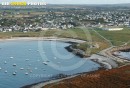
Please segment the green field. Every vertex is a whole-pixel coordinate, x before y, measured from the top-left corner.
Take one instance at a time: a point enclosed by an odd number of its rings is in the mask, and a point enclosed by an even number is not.
[[[130,28],[124,28],[124,30],[120,31],[107,31],[103,30],[105,31],[101,30],[97,30],[97,32],[104,36],[106,39],[110,40],[113,45],[116,46],[122,45],[126,43],[128,43],[129,45],[130,39]]]

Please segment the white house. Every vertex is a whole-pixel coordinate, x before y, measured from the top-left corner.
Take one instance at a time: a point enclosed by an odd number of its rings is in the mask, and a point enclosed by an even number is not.
[[[119,31],[124,29],[122,28],[103,28],[103,30],[114,31]]]

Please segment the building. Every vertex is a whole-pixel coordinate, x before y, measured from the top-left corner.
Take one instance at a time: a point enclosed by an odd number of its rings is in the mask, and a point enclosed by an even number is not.
[[[122,28],[118,28],[115,27],[111,28],[103,28],[103,30],[112,31],[119,31],[124,29]]]

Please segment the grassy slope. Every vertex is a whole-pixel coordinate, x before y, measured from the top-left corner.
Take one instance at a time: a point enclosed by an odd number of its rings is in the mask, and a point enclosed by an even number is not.
[[[60,82],[47,85],[44,87],[42,88],[130,88],[130,66],[126,66],[124,67],[118,68],[106,71],[107,70],[100,70],[93,73],[88,74],[84,74],[73,78],[64,80]]]
[[[99,33],[105,37],[106,38],[110,40],[111,40],[112,44],[116,46],[118,46],[124,44],[126,42],[130,41],[130,29],[125,28],[124,30],[120,31],[106,31],[98,30],[98,34]]]

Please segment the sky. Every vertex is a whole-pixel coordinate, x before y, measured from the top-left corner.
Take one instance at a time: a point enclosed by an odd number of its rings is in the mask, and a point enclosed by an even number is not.
[[[125,3],[130,3],[130,0],[2,0],[2,2],[6,2],[15,1],[20,1],[33,2],[42,2],[42,1],[47,3],[50,4],[112,4]]]

